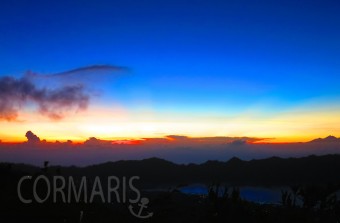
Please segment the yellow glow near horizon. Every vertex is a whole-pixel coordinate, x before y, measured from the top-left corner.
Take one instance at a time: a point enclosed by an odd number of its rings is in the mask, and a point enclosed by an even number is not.
[[[0,130],[0,139],[4,142],[13,142],[26,141],[25,134],[29,129],[43,139],[50,141],[58,140],[63,141],[69,140],[78,141],[83,141],[91,137],[95,137],[103,139],[133,139],[153,137],[163,137],[167,135],[184,135],[192,137],[204,137],[225,136],[238,137],[242,136],[264,138],[273,138],[266,142],[305,142],[320,137],[325,137],[331,134],[336,136],[340,135],[340,110],[326,111],[302,111],[298,109],[272,116],[268,118],[242,114],[234,118],[226,116],[212,117],[183,117],[179,115],[143,114],[135,115],[123,110],[98,108],[91,110],[63,120],[59,122],[52,121],[37,114],[30,113],[26,112],[21,115],[21,120],[13,122],[2,122]]]

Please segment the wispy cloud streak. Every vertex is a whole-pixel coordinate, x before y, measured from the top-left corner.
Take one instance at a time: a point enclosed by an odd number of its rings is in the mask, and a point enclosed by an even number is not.
[[[40,74],[32,72],[27,72],[26,76],[31,77],[43,77],[47,78],[62,77],[64,76],[67,77],[75,75],[85,75],[89,74],[108,73],[124,71],[127,71],[128,69],[127,67],[108,65],[90,65],[92,66],[87,66],[74,69],[62,72],[50,74]]]

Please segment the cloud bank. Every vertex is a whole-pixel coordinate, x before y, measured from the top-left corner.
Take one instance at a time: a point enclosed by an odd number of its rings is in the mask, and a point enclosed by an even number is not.
[[[329,141],[329,137],[320,142],[274,144],[258,142],[259,138],[243,137],[208,137],[194,138],[183,136],[166,136],[162,138],[149,138],[137,140],[107,140],[91,137],[82,143],[72,143],[71,141],[59,142],[46,142],[30,131],[26,133],[28,141],[23,143],[0,143],[0,162],[17,162],[38,165],[47,160],[56,165],[88,165],[110,161],[143,159],[152,157],[156,157],[179,163],[202,163],[208,160],[215,160],[226,161],[233,157],[238,157],[245,160],[266,158],[274,156],[287,158],[288,157],[300,157],[312,155],[340,154],[340,141]],[[257,143],[251,143],[257,141]]]

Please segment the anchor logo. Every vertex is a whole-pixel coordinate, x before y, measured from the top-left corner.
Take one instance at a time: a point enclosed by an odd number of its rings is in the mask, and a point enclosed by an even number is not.
[[[153,216],[153,212],[148,212],[148,214],[143,216],[142,213],[144,208],[145,210],[148,206],[146,205],[149,203],[149,199],[147,198],[143,198],[140,200],[140,204],[137,205],[140,207],[138,213],[135,213],[133,210],[133,206],[131,205],[129,205],[129,210],[131,214],[138,218],[145,219]]]

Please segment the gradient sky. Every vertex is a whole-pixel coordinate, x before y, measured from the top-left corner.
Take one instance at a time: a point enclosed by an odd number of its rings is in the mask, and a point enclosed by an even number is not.
[[[19,79],[29,71],[42,75],[49,75],[95,65],[110,65],[128,67],[123,71],[111,72],[108,78],[101,78],[106,75],[77,72],[73,78],[92,91],[88,109],[69,113],[61,120],[51,120],[37,112],[34,104],[26,103],[20,107],[17,120],[12,121],[0,120],[0,140],[5,141],[25,141],[25,131],[31,130],[46,140],[69,139],[82,141],[91,136],[105,139],[126,138],[161,137],[166,135],[209,136],[242,136],[272,138],[275,142],[304,141],[333,134],[340,137],[340,3],[336,1],[210,1],[141,1],[88,1],[2,0],[0,5],[0,78],[7,76]],[[66,81],[52,79],[44,83],[48,89]]]

